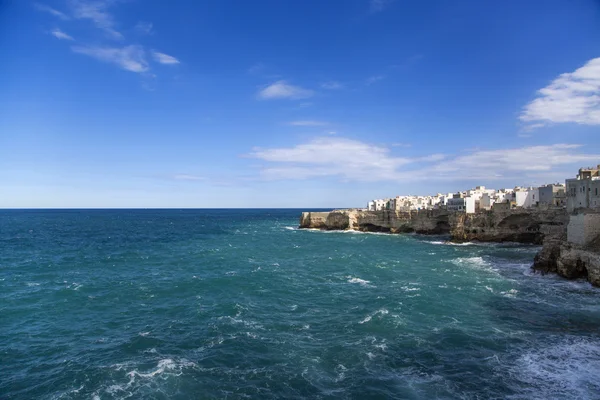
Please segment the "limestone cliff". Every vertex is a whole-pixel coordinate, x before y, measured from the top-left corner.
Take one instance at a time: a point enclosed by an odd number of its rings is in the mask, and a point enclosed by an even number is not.
[[[393,211],[370,211],[350,209],[351,210],[337,210],[330,212],[303,212],[300,221],[300,228],[307,228],[329,230],[353,230],[373,232],[403,233],[412,232],[427,234],[444,234],[450,232],[450,226],[448,222],[449,214],[444,211],[399,212]]]
[[[555,273],[568,279],[585,278],[594,286],[600,286],[600,236],[585,246],[577,245],[566,241],[566,229],[564,234],[556,237],[551,236],[546,239],[541,250],[535,257],[534,262],[533,269],[545,273]]]
[[[564,231],[568,222],[568,215],[563,209],[518,209],[514,210],[488,211],[474,214],[455,213],[450,216],[451,233],[452,241],[513,242],[537,244],[542,244],[544,237],[557,235]]]
[[[350,209],[316,213],[310,212],[303,213],[300,222],[300,228],[312,228],[328,230],[352,230],[395,233],[414,232],[424,234],[450,234],[453,241],[469,241],[502,242],[508,241],[541,244],[543,238],[547,235],[563,231],[567,222],[567,216],[564,210],[511,210],[479,213],[475,214],[449,213],[444,210],[431,210],[408,212],[384,211],[370,211]]]

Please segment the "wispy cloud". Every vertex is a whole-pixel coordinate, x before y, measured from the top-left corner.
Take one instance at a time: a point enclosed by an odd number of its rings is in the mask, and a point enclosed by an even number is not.
[[[150,22],[140,21],[135,25],[134,30],[135,32],[140,35],[149,35],[153,34],[153,24]]]
[[[512,179],[516,184],[526,179],[538,179],[543,176],[550,180],[566,178],[556,169],[566,165],[576,165],[598,161],[600,155],[582,153],[580,145],[570,144],[558,144],[546,146],[530,146],[518,148],[494,150],[472,150],[466,155],[450,156],[442,154],[433,154],[416,157],[402,157],[393,155],[387,147],[373,145],[359,141],[337,137],[321,137],[306,143],[287,148],[254,149],[250,156],[268,163],[260,170],[263,179],[303,179],[332,176],[348,181],[412,181],[421,179],[442,180],[470,180]]]
[[[367,77],[366,83],[367,85],[371,85],[384,79],[385,79],[385,76],[383,75],[376,75],[368,78]]]
[[[152,53],[154,60],[162,64],[172,65],[181,63],[180,62],[177,58],[176,58],[172,56],[162,53],[154,51]]]
[[[345,179],[358,180],[383,180],[388,179],[395,174],[398,168],[412,162],[409,158],[391,156],[390,151],[385,148],[368,144],[355,140],[342,138],[325,137],[315,139],[307,143],[288,148],[263,149],[259,148],[254,149],[250,156],[270,163],[277,164],[266,167],[260,172],[265,179],[304,179],[313,177],[338,176]]]
[[[289,125],[296,126],[304,126],[302,127],[310,126],[314,127],[325,126],[329,125],[329,123],[325,121],[313,120],[296,120],[298,121],[293,121],[289,123]]]
[[[591,60],[573,72],[562,74],[547,86],[539,90],[537,98],[525,106],[520,116],[520,120],[529,124],[526,129],[531,130],[552,123],[575,123],[585,125],[600,125],[600,57]]]
[[[343,89],[344,87],[344,85],[339,82],[335,81],[329,81],[321,84],[322,89],[333,90]]]
[[[63,20],[69,20],[70,18],[69,16],[64,13],[44,4],[38,3],[34,3],[34,7],[39,11],[48,13]]]
[[[195,181],[204,180],[205,178],[200,176],[188,174],[178,174],[173,176],[173,179],[183,181]]]
[[[271,84],[259,91],[257,97],[264,100],[281,99],[302,99],[311,97],[314,95],[314,91],[297,86],[292,85],[287,83],[286,81],[281,80]]]
[[[115,64],[122,69],[133,72],[140,73],[146,72],[149,68],[145,56],[145,51],[141,46],[133,45],[122,47],[123,48],[111,47],[97,47],[75,46],[70,48],[76,53],[83,54],[104,62]]]
[[[107,37],[117,40],[123,40],[123,35],[115,29],[115,22],[113,17],[107,10],[111,2],[106,0],[99,0],[95,1],[85,0],[70,0],[69,5],[70,3],[73,17],[77,19],[87,19],[92,21],[96,27],[104,31]]]
[[[381,12],[382,11],[391,4],[393,0],[370,0],[369,4],[370,12],[373,13]]]
[[[72,41],[75,39],[59,29],[55,29],[50,32],[50,33],[57,38],[63,40],[68,40]]]

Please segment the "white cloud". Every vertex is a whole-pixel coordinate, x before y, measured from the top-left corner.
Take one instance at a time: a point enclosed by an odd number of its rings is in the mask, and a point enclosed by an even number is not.
[[[254,149],[250,156],[266,162],[261,168],[261,176],[266,179],[303,179],[333,176],[346,181],[411,181],[424,179],[435,180],[480,180],[505,179],[520,185],[524,179],[539,179],[542,175],[550,181],[564,180],[566,176],[557,169],[571,165],[574,171],[582,164],[599,162],[600,155],[580,153],[581,146],[573,144],[558,144],[546,146],[531,146],[511,149],[489,150],[471,150],[469,154],[456,156],[437,154],[415,157],[402,157],[393,155],[388,148],[369,144],[355,140],[335,137],[321,137],[306,143],[287,148]]]
[[[399,167],[411,163],[409,158],[391,156],[388,149],[354,140],[342,138],[322,137],[307,143],[288,148],[262,149],[256,148],[249,156],[271,163],[283,163],[283,166],[268,166],[262,170],[262,175],[268,179],[302,179],[323,176],[339,176],[345,179],[356,180],[383,180],[388,179],[394,175]]]
[[[577,150],[582,145],[572,144],[557,144],[546,146],[531,146],[511,149],[493,150],[480,150],[465,156],[459,156],[443,167],[444,169],[455,171],[474,169],[475,168],[500,174],[507,172],[550,171],[555,166],[567,164],[579,164],[599,159],[600,155],[578,154]]]
[[[104,62],[112,63],[125,70],[140,73],[146,72],[149,69],[148,64],[145,58],[145,51],[141,46],[131,45],[122,48],[108,47],[96,47],[74,46],[71,49],[76,53],[83,54]]]
[[[383,11],[392,1],[393,0],[370,0],[370,12],[374,13]]]
[[[527,129],[531,130],[552,123],[575,123],[585,125],[600,125],[600,57],[591,60],[573,72],[562,74],[547,86],[539,90],[537,98],[525,106],[519,118],[526,123],[530,123]]]
[[[306,89],[288,84],[286,81],[280,80],[266,87],[259,91],[258,96],[259,99],[267,100],[274,99],[301,99],[308,98],[314,95],[314,92],[312,90]]]
[[[154,51],[152,53],[153,58],[158,62],[162,64],[170,65],[179,64],[180,62],[179,60],[174,57],[171,56],[166,54]]]
[[[114,28],[115,24],[113,16],[107,11],[110,2],[106,0],[99,0],[95,1],[85,0],[71,0],[70,3],[72,11],[73,17],[77,19],[88,19],[92,21],[96,27],[104,31],[108,38],[119,40],[123,39],[123,35]]]
[[[289,125],[296,126],[314,126],[312,127],[321,126],[325,126],[329,125],[329,123],[324,121],[312,120],[296,120],[298,121],[293,121],[289,123]]]
[[[68,40],[73,41],[74,39],[74,38],[60,30],[61,29],[55,29],[50,32],[50,33],[57,38],[63,40]]]
[[[134,28],[135,32],[141,35],[151,35],[153,32],[153,25],[151,22],[139,21],[135,26]]]
[[[367,85],[371,85],[375,83],[384,79],[386,77],[382,75],[375,75],[377,76],[372,76],[368,78],[367,77],[366,83]]]
[[[325,82],[321,84],[321,86],[323,89],[332,90],[336,90],[344,88],[344,85],[339,82],[335,81],[328,81],[330,82]]]
[[[64,13],[46,5],[39,3],[34,3],[34,7],[39,11],[45,12],[50,14],[63,20],[69,20],[70,18],[69,16]]]

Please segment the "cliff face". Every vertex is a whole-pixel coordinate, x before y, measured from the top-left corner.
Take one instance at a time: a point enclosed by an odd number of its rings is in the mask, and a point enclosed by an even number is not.
[[[424,234],[450,234],[453,241],[469,241],[502,242],[508,241],[541,244],[544,236],[564,231],[567,221],[567,214],[562,210],[509,210],[497,212],[487,212],[475,214],[449,213],[443,210],[435,210],[408,212],[351,210],[339,210],[328,213],[303,213],[300,222],[300,228],[312,228],[328,230],[344,230],[348,229],[363,231],[396,233],[413,232]]]
[[[427,234],[442,234],[450,232],[449,215],[445,212],[424,211],[420,212],[371,211],[357,210],[337,210],[330,212],[303,212],[300,221],[300,228],[307,228],[329,230],[353,230],[373,232],[403,233],[412,232]]]
[[[574,244],[567,241],[567,233],[565,228],[564,232],[557,235],[548,235],[544,241],[542,249],[536,256],[534,260],[534,264],[532,268],[543,273],[555,273],[568,279],[585,278],[594,286],[600,286],[600,235],[585,246]]]
[[[451,236],[454,241],[508,242],[543,244],[544,237],[557,235],[566,230],[566,226],[568,222],[568,216],[564,210],[558,209],[548,209],[544,210],[532,209],[493,211],[472,214],[455,213],[450,216]]]

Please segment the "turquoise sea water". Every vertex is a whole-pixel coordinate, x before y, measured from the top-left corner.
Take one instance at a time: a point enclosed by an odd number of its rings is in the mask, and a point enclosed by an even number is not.
[[[600,291],[583,282],[532,274],[529,268],[538,247],[511,245],[448,245],[442,237],[370,234],[297,230],[299,210],[49,210],[41,211],[0,211],[0,399],[46,399],[331,398],[481,399],[496,398],[529,399],[600,399]]]

